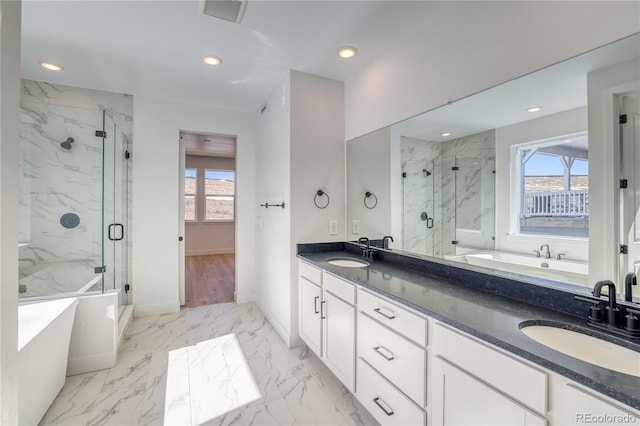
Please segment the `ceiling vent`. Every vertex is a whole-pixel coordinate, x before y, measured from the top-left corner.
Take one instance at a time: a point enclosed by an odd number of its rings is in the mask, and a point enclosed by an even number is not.
[[[203,13],[211,16],[233,22],[240,22],[244,14],[246,6],[246,0],[205,0],[204,2]]]

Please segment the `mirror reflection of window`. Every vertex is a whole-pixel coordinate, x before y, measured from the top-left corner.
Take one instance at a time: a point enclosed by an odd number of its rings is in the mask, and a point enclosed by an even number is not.
[[[588,157],[587,133],[563,136],[542,141],[538,141],[519,146],[516,151],[516,158],[520,179],[518,190],[519,207],[518,224],[520,234],[530,234],[588,238],[589,214]]]
[[[234,221],[235,177],[235,172],[222,170],[205,170],[205,220],[210,221]]]
[[[184,201],[185,205],[185,221],[194,221],[197,219],[196,214],[196,207],[197,185],[197,169],[193,168],[186,168],[185,171],[185,197]]]

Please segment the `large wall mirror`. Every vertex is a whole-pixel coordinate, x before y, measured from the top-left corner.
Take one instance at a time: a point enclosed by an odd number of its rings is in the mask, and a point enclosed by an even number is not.
[[[536,72],[347,142],[347,239],[394,237],[389,248],[485,268],[544,279],[545,285],[570,285],[586,289],[602,278],[614,280],[624,297],[623,281],[629,272],[640,273],[640,50],[639,33]],[[640,290],[633,288],[634,301],[640,301]],[[619,188],[622,178],[627,189]]]

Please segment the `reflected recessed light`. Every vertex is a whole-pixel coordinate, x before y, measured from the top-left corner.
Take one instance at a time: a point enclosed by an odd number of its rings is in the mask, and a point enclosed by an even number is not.
[[[440,136],[446,137],[451,136],[451,133],[449,132],[444,132],[440,134],[442,135]]]
[[[340,48],[339,47],[338,54],[341,58],[348,59],[354,57],[357,53],[357,49],[354,47],[349,46],[345,46]]]
[[[208,56],[203,59],[205,63],[214,66],[220,65],[222,63],[222,59],[220,57],[214,56]]]
[[[38,63],[44,68],[53,71],[60,71],[64,68],[63,67],[52,63],[41,61]]]
[[[527,110],[526,111],[531,113],[540,111],[543,108],[540,106],[534,106],[527,108]]]

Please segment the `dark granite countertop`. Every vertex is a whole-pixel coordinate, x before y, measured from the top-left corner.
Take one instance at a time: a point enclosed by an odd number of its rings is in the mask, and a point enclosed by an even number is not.
[[[411,259],[409,269],[397,255],[385,256],[384,252],[377,253],[385,260],[374,260],[370,266],[362,268],[339,267],[329,264],[328,260],[335,257],[361,259],[348,244],[335,243],[331,244],[307,245],[301,250],[299,245],[298,257],[320,268],[372,291],[390,298],[440,321],[521,357],[634,408],[640,411],[640,378],[602,368],[566,355],[545,346],[529,338],[520,331],[520,324],[526,321],[535,321],[541,324],[561,323],[563,328],[572,329],[622,345],[640,353],[640,343],[609,336],[587,327],[585,319],[532,304],[460,283],[453,279],[458,271],[446,274],[449,278],[442,278],[443,264],[424,260],[418,270],[415,259]],[[493,276],[477,272],[470,272],[463,269],[459,279],[470,280],[476,274],[479,281],[490,280]],[[434,274],[428,273],[431,266],[440,273]],[[581,307],[586,316],[589,307],[585,304]],[[543,287],[537,287],[540,292],[548,291]],[[454,266],[444,265],[448,268],[458,269]]]

